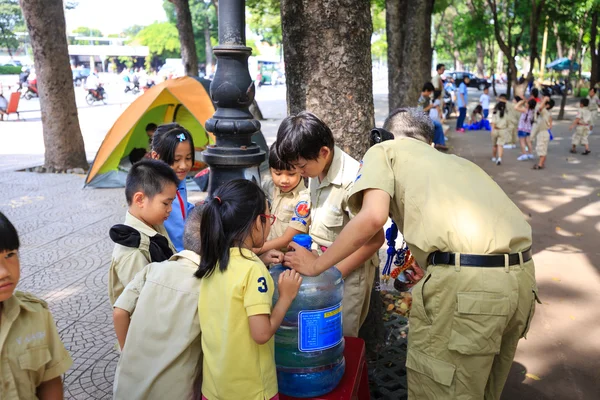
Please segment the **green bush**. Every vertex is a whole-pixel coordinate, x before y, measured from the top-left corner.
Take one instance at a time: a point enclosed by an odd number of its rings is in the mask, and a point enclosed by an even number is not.
[[[11,74],[19,74],[21,71],[21,67],[9,65],[0,66],[0,75]]]

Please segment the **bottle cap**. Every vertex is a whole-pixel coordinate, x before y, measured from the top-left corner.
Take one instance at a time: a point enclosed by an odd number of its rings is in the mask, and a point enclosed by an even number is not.
[[[296,243],[305,248],[309,250],[311,249],[312,239],[309,234],[297,234],[293,237],[292,241]]]

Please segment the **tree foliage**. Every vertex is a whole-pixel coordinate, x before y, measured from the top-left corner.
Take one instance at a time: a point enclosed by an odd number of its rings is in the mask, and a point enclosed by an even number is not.
[[[176,26],[170,22],[156,22],[141,30],[136,36],[133,43],[149,47],[150,57],[163,59],[168,58],[179,58],[180,45],[178,33]]]
[[[15,34],[16,30],[24,30],[24,20],[20,9],[18,0],[0,0],[0,48],[4,48],[12,57],[12,52],[18,48],[19,42]]]

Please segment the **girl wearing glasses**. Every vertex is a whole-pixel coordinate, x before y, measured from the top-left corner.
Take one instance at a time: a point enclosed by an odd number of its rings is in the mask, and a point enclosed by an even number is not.
[[[264,192],[255,184],[246,180],[232,180],[215,191],[214,197],[203,205],[200,230],[201,242],[201,261],[195,276],[201,279],[198,309],[202,338],[203,364],[198,370],[202,375],[201,394],[197,389],[194,398],[212,399],[244,399],[253,400],[278,399],[278,390],[274,356],[274,345],[273,336],[298,292],[302,279],[296,271],[289,270],[281,275],[278,282],[279,298],[276,304],[272,306],[274,283],[266,267],[252,249],[262,247],[269,233],[275,218],[267,213],[269,209]]]

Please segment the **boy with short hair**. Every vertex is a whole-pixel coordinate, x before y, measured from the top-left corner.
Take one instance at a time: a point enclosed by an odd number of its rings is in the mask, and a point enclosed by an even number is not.
[[[417,103],[417,110],[422,111],[429,116],[431,110],[432,110],[436,107],[435,103],[431,101],[431,96],[434,91],[434,85],[430,82],[426,82],[423,86],[422,91]],[[434,124],[435,131],[434,140],[434,147],[439,150],[446,151],[449,149],[445,144],[445,139],[444,130],[442,125],[440,121],[432,119]]]
[[[269,153],[269,166],[272,179],[264,181],[263,188],[271,200],[270,213],[277,217],[273,224],[267,241],[260,250],[261,254],[271,250],[287,249],[287,245],[292,241],[294,235],[308,232],[310,220],[302,218],[305,212],[303,204],[307,204],[310,200],[310,194],[306,189],[303,178],[297,170],[289,164],[283,162],[278,156],[276,150],[276,144],[272,144]]]
[[[127,177],[125,191],[126,198],[129,207],[124,224],[119,224],[112,227],[109,232],[111,239],[115,242],[109,274],[108,288],[111,305],[113,305],[125,287],[132,279],[140,271],[149,263],[167,260],[172,256],[175,250],[163,225],[164,221],[168,218],[172,208],[172,203],[175,198],[179,181],[173,169],[164,162],[150,159],[145,159],[133,165]]]
[[[488,92],[489,94],[489,89],[486,84],[483,90],[483,94],[480,96],[479,103],[482,107],[483,111],[483,115],[484,119],[487,119],[489,115],[490,98]]]
[[[348,207],[348,194],[361,165],[335,144],[333,134],[327,125],[312,113],[304,111],[296,115],[291,115],[284,119],[278,130],[276,149],[278,155],[282,161],[290,164],[300,171],[302,177],[309,177],[310,202],[302,201],[297,204],[295,214],[301,221],[311,219],[309,233],[319,254],[324,253],[353,216]],[[343,317],[343,335],[356,337],[368,311],[371,291],[376,270],[379,264],[378,251],[384,241],[383,229],[377,235],[336,266],[344,278]],[[291,243],[290,247],[298,250],[296,243]],[[307,257],[314,257],[310,252]],[[309,270],[306,275],[312,276]]]
[[[198,314],[198,301],[200,281],[194,275],[200,263],[200,227],[201,207],[196,207],[189,215],[185,225],[183,240],[185,250],[174,255],[167,261],[147,265],[126,287],[114,305],[113,315],[115,330],[122,351],[116,370],[113,391],[114,399],[190,399],[197,366],[202,366],[201,332]]]
[[[548,147],[550,140],[550,133],[549,131],[552,127],[552,118],[550,114],[550,111],[553,107],[555,103],[549,96],[545,96],[540,102],[536,108],[537,115],[535,127],[532,131],[532,136],[536,138],[536,151],[539,157],[539,162],[532,168],[535,170],[539,170],[544,169],[546,160]]]
[[[577,117],[568,129],[571,130],[575,127],[575,132],[572,137],[572,146],[571,153],[576,154],[576,145],[584,145],[585,151],[581,154],[586,155],[590,154],[588,137],[590,132],[589,128],[591,121],[591,114],[588,108],[589,106],[589,100],[583,97],[580,101],[580,109]]]

